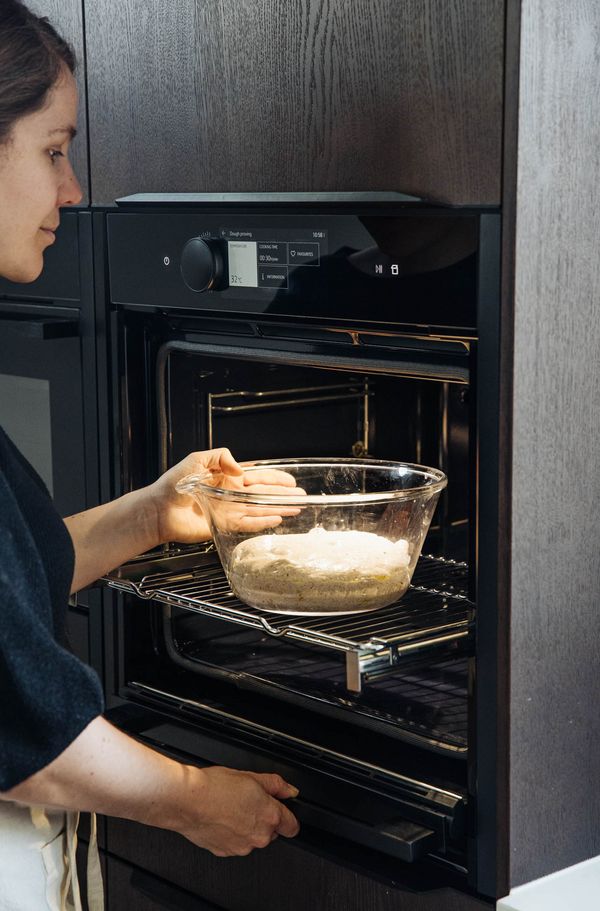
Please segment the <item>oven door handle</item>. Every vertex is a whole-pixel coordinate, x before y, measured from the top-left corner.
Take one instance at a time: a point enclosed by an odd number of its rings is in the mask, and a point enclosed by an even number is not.
[[[301,798],[297,798],[286,802],[300,823],[355,842],[371,849],[377,850],[408,863],[413,863],[428,853],[440,847],[440,836],[432,830],[401,818],[375,825],[371,825],[362,821],[311,803]]]
[[[435,831],[400,816],[372,823],[351,815],[352,807],[344,808],[346,812],[329,808],[300,797],[284,801],[295,814],[301,824],[340,837],[408,863],[413,863],[428,853],[444,847],[444,836],[442,831]],[[108,710],[104,715],[108,720],[131,735],[139,737],[150,746],[155,746],[147,737],[147,728],[165,719],[150,709],[125,704]],[[163,752],[175,759],[202,767],[214,764],[198,756],[184,755],[176,749],[164,748]]]
[[[23,315],[11,314],[10,318],[0,313],[0,324],[3,329],[7,329],[21,336],[43,340],[50,340],[74,337],[79,335],[79,325],[77,319],[54,317],[33,317],[29,315]]]

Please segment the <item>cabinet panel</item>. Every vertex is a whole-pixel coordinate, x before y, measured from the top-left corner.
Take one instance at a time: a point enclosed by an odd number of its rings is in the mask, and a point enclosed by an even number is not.
[[[515,281],[512,570],[510,760],[510,809],[511,887],[600,854],[600,714],[598,710],[598,668],[600,664],[600,558],[597,509],[600,491],[597,466],[600,462],[600,374],[598,370],[600,271],[598,240],[600,233],[600,196],[597,103],[600,87],[597,53],[600,40],[600,6],[593,0],[564,4],[559,0],[522,2]]]
[[[193,3],[166,4],[158,0],[129,0],[125,3],[97,0],[86,8],[93,202],[104,203],[131,192],[186,191],[401,190],[455,203],[492,203],[499,202],[504,0],[352,0],[299,0],[295,4],[268,0],[197,0]]]
[[[77,128],[79,132],[72,145],[71,158],[75,172],[80,182],[84,195],[83,204],[87,203],[89,195],[86,110],[84,44],[83,33],[83,19],[82,0],[27,0],[28,7],[38,15],[47,17],[56,29],[73,47],[78,61],[76,76],[80,98]]]
[[[122,820],[107,819],[107,845],[108,851],[186,890],[227,911],[305,911],[310,908],[332,911],[490,911],[493,906],[461,892],[446,888],[435,888],[433,882],[417,884],[418,875],[401,863],[397,863],[397,874],[394,878],[369,876],[357,870],[349,847],[348,864],[343,866],[295,841],[279,838],[268,848],[240,858],[216,858],[175,834]],[[109,905],[109,911],[120,911],[120,906]],[[364,853],[361,848],[360,857],[364,862]],[[332,850],[340,846],[331,844]]]
[[[222,911],[218,907],[153,876],[112,858],[107,861],[106,889],[107,911],[181,911]]]

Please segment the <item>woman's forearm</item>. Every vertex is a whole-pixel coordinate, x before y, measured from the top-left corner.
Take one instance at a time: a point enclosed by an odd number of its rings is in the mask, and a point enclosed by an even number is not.
[[[178,795],[183,792],[187,768],[139,743],[120,731],[100,716],[92,721],[77,739],[51,763],[9,791],[3,793],[2,798],[68,810],[92,811],[118,816],[168,828],[174,828],[174,816],[178,811]]]
[[[298,790],[276,775],[244,772],[218,767],[202,769],[179,763],[141,744],[98,717],[51,763],[15,787],[0,794],[0,799],[61,809],[97,812],[179,832],[195,844],[219,856],[248,854],[254,847],[265,847],[279,834],[292,838],[298,831],[297,821],[281,800],[296,796]]]
[[[160,544],[156,511],[151,498],[147,494],[147,489],[141,489],[127,494],[111,502],[69,517],[64,520],[73,542],[75,553],[75,565],[71,591],[76,592],[94,582],[107,572],[131,558]]]

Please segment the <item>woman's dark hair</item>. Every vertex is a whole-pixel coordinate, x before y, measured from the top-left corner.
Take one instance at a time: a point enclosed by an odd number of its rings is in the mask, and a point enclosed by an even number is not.
[[[18,0],[0,0],[0,145],[8,140],[14,124],[19,118],[43,108],[48,94],[65,66],[73,73],[76,64],[75,55],[71,47],[56,31],[45,17],[38,17],[30,11]]]

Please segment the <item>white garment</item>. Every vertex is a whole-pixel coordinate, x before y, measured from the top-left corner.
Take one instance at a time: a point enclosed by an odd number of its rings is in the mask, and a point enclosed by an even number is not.
[[[75,859],[79,814],[23,805],[7,801],[0,801],[0,911],[82,911],[82,907]],[[104,900],[96,838],[96,820],[93,814],[87,868],[89,911],[104,911]]]

